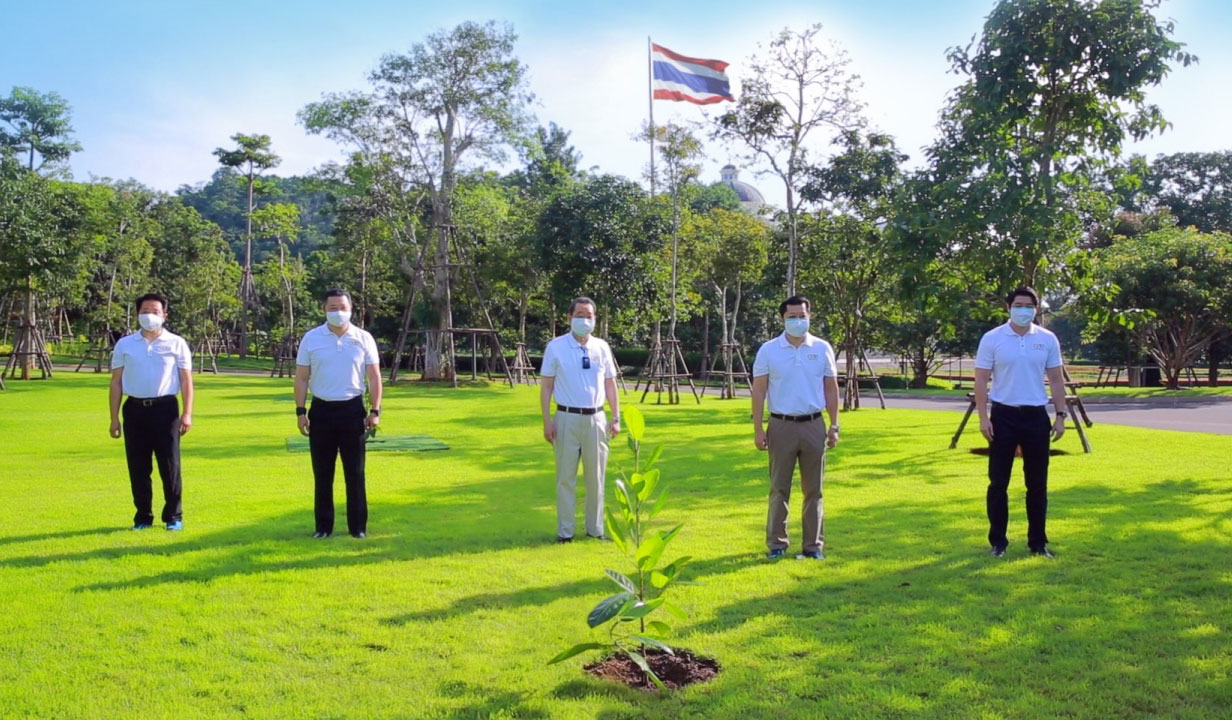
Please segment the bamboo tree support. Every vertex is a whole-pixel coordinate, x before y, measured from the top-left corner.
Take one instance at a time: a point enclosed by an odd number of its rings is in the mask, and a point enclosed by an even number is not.
[[[297,337],[292,334],[287,334],[279,343],[274,350],[274,365],[270,373],[270,377],[293,377],[295,373],[295,365],[299,342]]]
[[[194,363],[195,371],[199,374],[203,372],[211,372],[217,375],[218,371],[216,360],[218,350],[215,344],[215,336],[206,333],[195,345],[196,349],[194,354],[196,355]],[[208,359],[209,367],[205,367]],[[217,341],[221,344],[221,338]]]
[[[700,404],[701,399],[689,373],[680,346],[679,340],[673,337],[660,341],[656,340],[651,349],[647,365],[639,384],[644,380],[645,386],[641,400],[643,403],[653,384],[657,394],[656,404],[662,404],[662,394],[666,389],[669,404],[680,404],[679,380],[682,378],[686,380],[697,403]]]
[[[714,356],[712,365],[706,376],[720,378],[719,394],[721,399],[732,399],[736,397],[735,388],[738,381],[742,381],[751,393],[751,374],[748,370],[743,354],[738,343],[722,343],[719,347],[719,353]],[[719,362],[723,363],[723,371],[718,370]],[[703,384],[702,394],[707,390]]]
[[[115,345],[111,342],[111,331],[108,327],[102,334],[91,339],[79,363],[74,372],[80,372],[87,363],[93,360],[95,373],[102,373],[104,358],[106,358],[109,371],[110,369],[110,355]]]
[[[23,319],[18,323],[12,352],[8,356],[3,374],[7,374],[11,378],[17,378],[20,370],[20,379],[25,380],[31,379],[31,360],[41,373],[41,380],[52,377],[52,364],[41,332],[37,326]]]
[[[530,359],[524,342],[517,342],[515,346],[515,352],[514,363],[511,367],[512,376],[517,384],[538,384],[538,379],[535,368]]]

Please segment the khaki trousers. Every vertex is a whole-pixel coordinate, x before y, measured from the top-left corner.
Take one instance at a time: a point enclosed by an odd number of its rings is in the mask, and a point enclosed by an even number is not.
[[[585,506],[585,528],[588,535],[599,537],[604,535],[604,491],[607,459],[609,451],[606,414],[601,411],[589,416],[559,411],[554,416],[556,435],[554,443],[556,470],[558,537],[568,538],[574,536],[576,509],[576,487],[578,464],[581,460],[586,491]]]
[[[821,418],[803,422],[794,422],[771,417],[767,431],[770,474],[770,485],[766,540],[768,549],[786,549],[790,544],[787,527],[790,495],[797,462],[800,468],[801,484],[804,495],[802,523],[803,529],[802,551],[822,550],[824,544],[822,490],[826,448],[826,426]]]

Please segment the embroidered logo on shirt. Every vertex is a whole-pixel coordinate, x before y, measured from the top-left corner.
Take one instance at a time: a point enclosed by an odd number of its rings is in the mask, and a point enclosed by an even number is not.
[[[1045,349],[1045,345],[1042,343],[1035,343],[1032,347],[1037,350],[1041,350]]]
[[[818,359],[819,355],[815,353],[811,353],[806,356],[810,360],[814,360]]]

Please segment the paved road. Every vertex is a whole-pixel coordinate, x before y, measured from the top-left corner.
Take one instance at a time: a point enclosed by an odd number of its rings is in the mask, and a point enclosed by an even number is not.
[[[1084,403],[1088,414],[1097,427],[1102,423],[1184,431],[1232,435],[1232,399],[1188,400],[1176,403],[1112,402],[1105,401]],[[967,399],[959,397],[920,397],[910,398],[887,396],[887,407],[962,412],[967,408]],[[876,396],[867,397],[862,394],[861,403],[864,408],[878,408]],[[975,428],[974,421],[968,427]]]

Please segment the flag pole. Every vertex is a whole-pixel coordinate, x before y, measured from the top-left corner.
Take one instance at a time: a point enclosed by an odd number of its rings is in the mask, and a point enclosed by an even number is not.
[[[650,152],[650,193],[652,197],[655,193],[654,148],[655,142],[655,128],[653,114],[653,74],[652,47],[650,35],[647,39],[648,77],[649,136]]]

